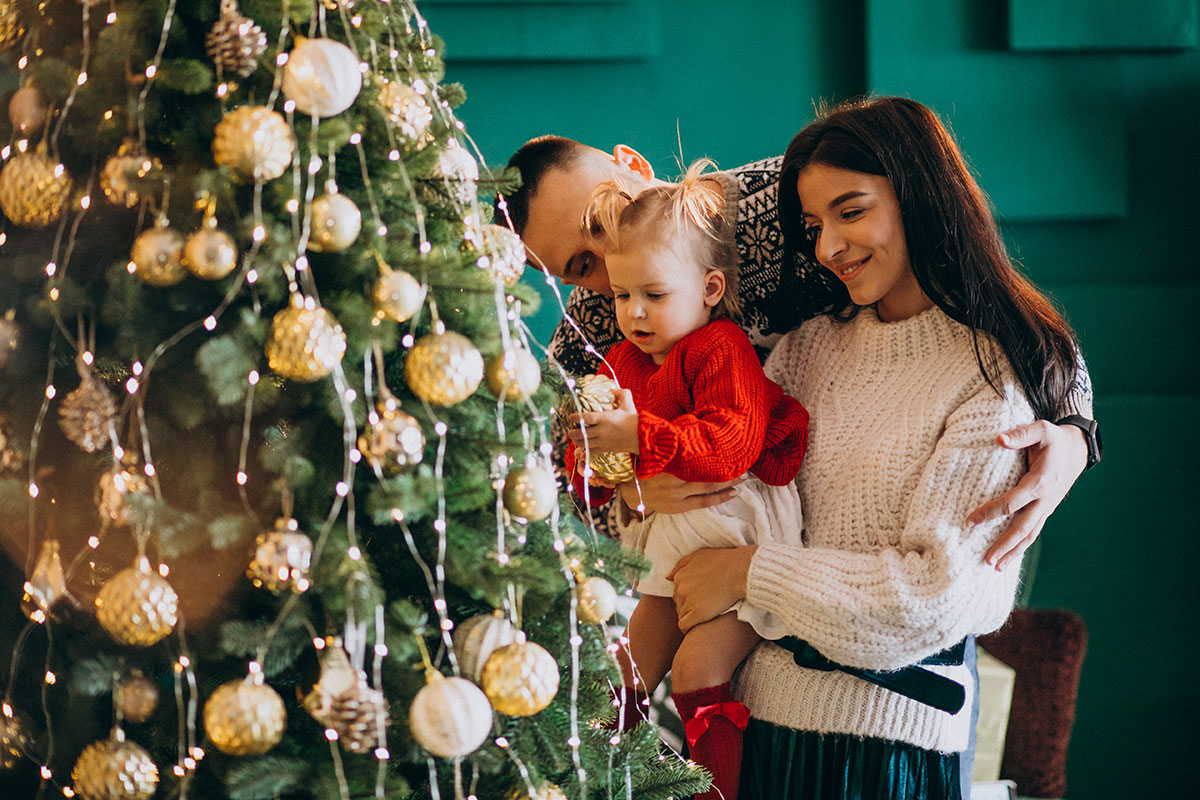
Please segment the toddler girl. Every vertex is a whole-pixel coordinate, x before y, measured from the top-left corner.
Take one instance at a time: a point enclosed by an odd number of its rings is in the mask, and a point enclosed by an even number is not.
[[[686,481],[723,482],[746,476],[733,498],[713,507],[677,514],[653,514],[629,527],[627,544],[645,552],[653,571],[636,585],[642,596],[628,624],[629,653],[621,653],[626,693],[638,697],[650,693],[671,669],[674,701],[684,723],[692,757],[714,775],[713,789],[697,798],[735,798],[748,710],[733,698],[729,684],[734,670],[762,638],[779,638],[786,633],[777,617],[742,602],[720,617],[680,633],[669,575],[680,558],[698,549],[773,542],[800,544],[802,526],[798,493],[793,485],[807,444],[807,411],[765,376],[748,337],[729,317],[736,314],[736,257],[723,242],[726,203],[718,183],[702,177],[708,161],[693,163],[680,184],[655,186],[633,198],[615,183],[600,184],[593,193],[583,222],[594,236],[603,236],[618,325],[625,338],[606,355],[606,367],[623,389],[621,406],[611,411],[579,414],[566,455],[566,465],[581,496],[598,506],[612,498],[612,486],[590,485],[584,495],[585,440],[589,452],[633,452],[637,477],[646,479],[665,471]]]

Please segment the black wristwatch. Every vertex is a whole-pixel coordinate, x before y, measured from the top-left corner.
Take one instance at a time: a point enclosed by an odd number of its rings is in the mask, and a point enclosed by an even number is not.
[[[1094,420],[1078,415],[1069,415],[1057,421],[1056,425],[1072,425],[1077,427],[1083,432],[1087,446],[1087,460],[1085,471],[1091,468],[1100,462],[1103,448],[1098,423]]]

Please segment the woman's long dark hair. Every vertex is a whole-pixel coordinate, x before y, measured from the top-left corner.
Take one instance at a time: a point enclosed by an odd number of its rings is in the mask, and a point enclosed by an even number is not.
[[[998,388],[995,350],[979,333],[990,334],[1006,355],[1038,417],[1054,421],[1067,413],[1067,400],[1078,370],[1076,337],[1063,317],[1041,292],[1015,268],[1002,239],[987,198],[970,173],[953,138],[929,108],[905,98],[887,97],[846,102],[824,112],[792,140],[782,161],[778,202],[786,266],[801,258],[814,259],[814,244],[806,234],[797,188],[799,172],[811,162],[888,178],[897,196],[912,270],[925,294],[950,317],[972,329],[979,369],[994,388]],[[858,309],[849,302],[833,312],[844,319]]]

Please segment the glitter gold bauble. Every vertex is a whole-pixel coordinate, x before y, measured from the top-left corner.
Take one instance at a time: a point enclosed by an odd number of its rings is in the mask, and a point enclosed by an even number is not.
[[[286,724],[286,710],[280,695],[269,685],[250,682],[246,680],[233,680],[218,687],[205,703],[203,717],[205,730],[212,742],[220,751],[229,755],[253,755],[266,753],[281,740]]]
[[[331,313],[295,295],[291,305],[274,316],[272,324],[272,335],[265,348],[271,369],[289,379],[305,382],[315,381],[326,376],[340,363],[347,346],[346,335]]]
[[[107,199],[114,204],[131,208],[137,205],[142,197],[163,180],[163,168],[160,161],[142,151],[137,141],[133,139],[126,139],[120,147],[117,154],[109,158],[100,174],[100,185]]]
[[[466,620],[455,628],[453,636],[453,644],[460,671],[467,678],[476,683],[481,682],[484,665],[497,648],[514,643],[517,637],[517,629],[498,609],[490,614],[480,614]]]
[[[75,362],[80,376],[80,385],[66,396],[59,408],[60,426],[67,438],[89,453],[97,452],[108,444],[115,425],[117,410],[116,402],[108,388],[94,377],[90,368],[81,357]]]
[[[171,286],[180,282],[188,274],[182,263],[182,258],[185,239],[178,231],[168,227],[161,220],[154,227],[143,232],[135,239],[131,253],[131,262],[134,274],[147,284],[158,287]]]
[[[17,0],[0,0],[0,52],[4,52],[15,44],[24,33],[25,29],[19,13]]]
[[[214,217],[208,217],[200,230],[188,235],[183,251],[182,263],[185,268],[197,277],[208,280],[217,280],[225,277],[237,267],[237,246],[232,236],[218,227]]]
[[[485,366],[485,377],[488,388],[498,397],[510,402],[528,399],[539,387],[541,380],[541,369],[537,358],[525,348],[516,347],[498,354],[489,359]]]
[[[9,160],[0,173],[0,209],[9,220],[20,226],[39,228],[54,222],[63,214],[73,190],[73,181],[62,164],[57,163],[46,154],[46,147],[44,142],[34,151],[21,153]]]
[[[75,794],[85,800],[150,800],[155,794],[158,782],[158,769],[148,752],[138,744],[124,740],[123,734],[118,730],[109,739],[96,742],[86,747],[76,762],[71,774]]]
[[[22,608],[26,615],[35,622],[42,623],[46,621],[53,606],[61,599],[68,595],[65,574],[60,555],[59,542],[53,539],[48,539],[43,542],[33,573],[25,584],[22,600]]]
[[[123,718],[127,721],[137,724],[147,721],[157,708],[159,700],[159,687],[138,670],[121,679],[117,686],[114,698]]]
[[[222,75],[226,73],[246,78],[258,68],[258,61],[268,46],[266,33],[252,20],[240,14],[236,0],[221,0],[221,15],[206,37],[206,51]]]
[[[460,205],[469,205],[477,194],[479,171],[477,162],[467,149],[460,145],[457,140],[451,139],[439,155],[435,175],[445,183],[453,200]]]
[[[131,495],[150,496],[151,490],[149,484],[137,468],[136,458],[130,451],[126,451],[121,464],[107,471],[100,476],[97,486],[97,503],[102,518],[105,522],[123,526],[131,523],[128,499]]]
[[[558,491],[554,474],[548,470],[538,466],[526,466],[511,470],[505,477],[502,496],[504,506],[510,514],[525,521],[534,522],[544,519],[551,514],[557,502]]]
[[[263,106],[241,106],[227,113],[216,126],[212,147],[215,163],[230,169],[236,179],[243,181],[266,181],[279,177],[291,163],[293,150],[295,145],[291,130],[283,116],[277,112]]]
[[[478,749],[490,735],[494,718],[493,709],[487,697],[477,686],[464,678],[446,677],[431,671],[426,685],[418,691],[410,707],[409,718],[410,729],[415,740],[432,755],[442,758],[456,758],[468,755]]]
[[[433,118],[432,110],[417,89],[397,80],[381,79],[378,100],[402,137],[411,143],[423,148],[425,142],[425,138]]]
[[[178,596],[167,580],[152,569],[148,558],[141,556],[135,565],[119,572],[102,587],[95,601],[98,619],[101,625],[119,644],[145,647],[155,644],[171,633],[178,619]]]
[[[605,623],[616,613],[617,593],[613,586],[603,578],[594,576],[585,579],[577,585],[575,592],[578,604],[577,608],[580,619],[588,623],[599,624]]]
[[[41,91],[32,85],[27,84],[16,91],[10,100],[8,111],[10,120],[14,129],[22,138],[32,136],[43,129],[50,109],[49,105]]]
[[[348,46],[333,39],[297,37],[296,43],[283,68],[282,89],[285,96],[294,101],[299,112],[324,118],[339,115],[352,105],[361,88],[362,74],[358,58]]]
[[[278,518],[273,530],[260,533],[256,540],[255,554],[247,570],[247,576],[255,586],[277,593],[289,590],[299,593],[306,591],[311,584],[308,576],[311,565],[313,547],[312,540],[300,530],[297,520],[290,518]]]
[[[565,420],[571,414],[612,410],[619,404],[619,385],[606,375],[594,374],[578,377],[574,390],[574,396],[565,398],[558,409]],[[622,452],[593,452],[589,460],[589,466],[598,477],[610,483],[617,484],[630,481],[635,477],[634,464],[630,454]],[[583,451],[580,447],[576,452],[580,457]]]
[[[418,312],[426,294],[421,284],[409,272],[388,269],[379,279],[374,286],[372,294],[378,319],[388,319],[398,322],[405,322]]]
[[[304,699],[304,707],[320,723],[336,733],[343,749],[355,753],[364,753],[372,751],[383,743],[390,720],[388,705],[382,692],[369,686],[365,673],[352,667],[344,650],[339,646],[324,648],[320,680]]]
[[[416,418],[400,409],[394,398],[379,404],[375,412],[368,419],[368,426],[358,438],[357,447],[372,468],[383,474],[392,474],[419,464],[423,458],[425,438],[419,422]]]
[[[476,264],[494,279],[502,280],[507,284],[515,284],[523,273],[527,259],[524,243],[518,234],[506,227],[494,224],[484,224],[478,234],[468,231],[467,240],[480,254]]]
[[[541,646],[533,642],[518,642],[498,648],[490,657],[484,667],[482,678],[482,688],[497,712],[509,716],[528,716],[538,713],[549,705],[557,692],[559,681],[559,668],[552,655]]]
[[[22,712],[6,704],[6,711],[0,714],[0,770],[9,770],[18,764],[32,745],[31,725],[28,717]]]
[[[467,337],[450,331],[439,334],[428,334],[417,341],[409,353],[405,363],[405,375],[408,385],[419,398],[436,405],[451,406],[463,401],[473,394],[483,379],[484,368],[482,356]]]
[[[322,194],[312,202],[311,233],[307,249],[317,252],[340,252],[352,245],[361,231],[362,221],[361,211],[350,198],[342,194],[334,192]]]

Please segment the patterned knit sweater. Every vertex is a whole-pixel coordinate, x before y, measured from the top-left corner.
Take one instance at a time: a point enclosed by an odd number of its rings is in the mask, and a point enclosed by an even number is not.
[[[976,362],[970,331],[934,307],[908,319],[885,324],[868,308],[847,324],[820,316],[780,340],[766,364],[767,374],[811,411],[809,450],[797,481],[805,514],[805,546],[763,545],[757,550],[748,575],[747,601],[781,617],[791,632],[837,663],[884,671],[912,664],[965,638],[999,628],[1012,607],[1019,574],[1016,565],[997,572],[982,560],[987,548],[1009,523],[1007,518],[967,528],[963,521],[975,507],[1014,486],[1024,469],[1023,456],[999,447],[996,433],[1033,420],[1034,415],[1006,361],[999,395],[983,378]],[[739,678],[738,695],[756,718],[788,728],[890,739],[948,753],[967,747],[973,683],[966,667],[928,667],[965,684],[968,700],[958,715],[947,714],[840,672],[824,672],[796,667],[789,652],[765,642],[748,659]]]

